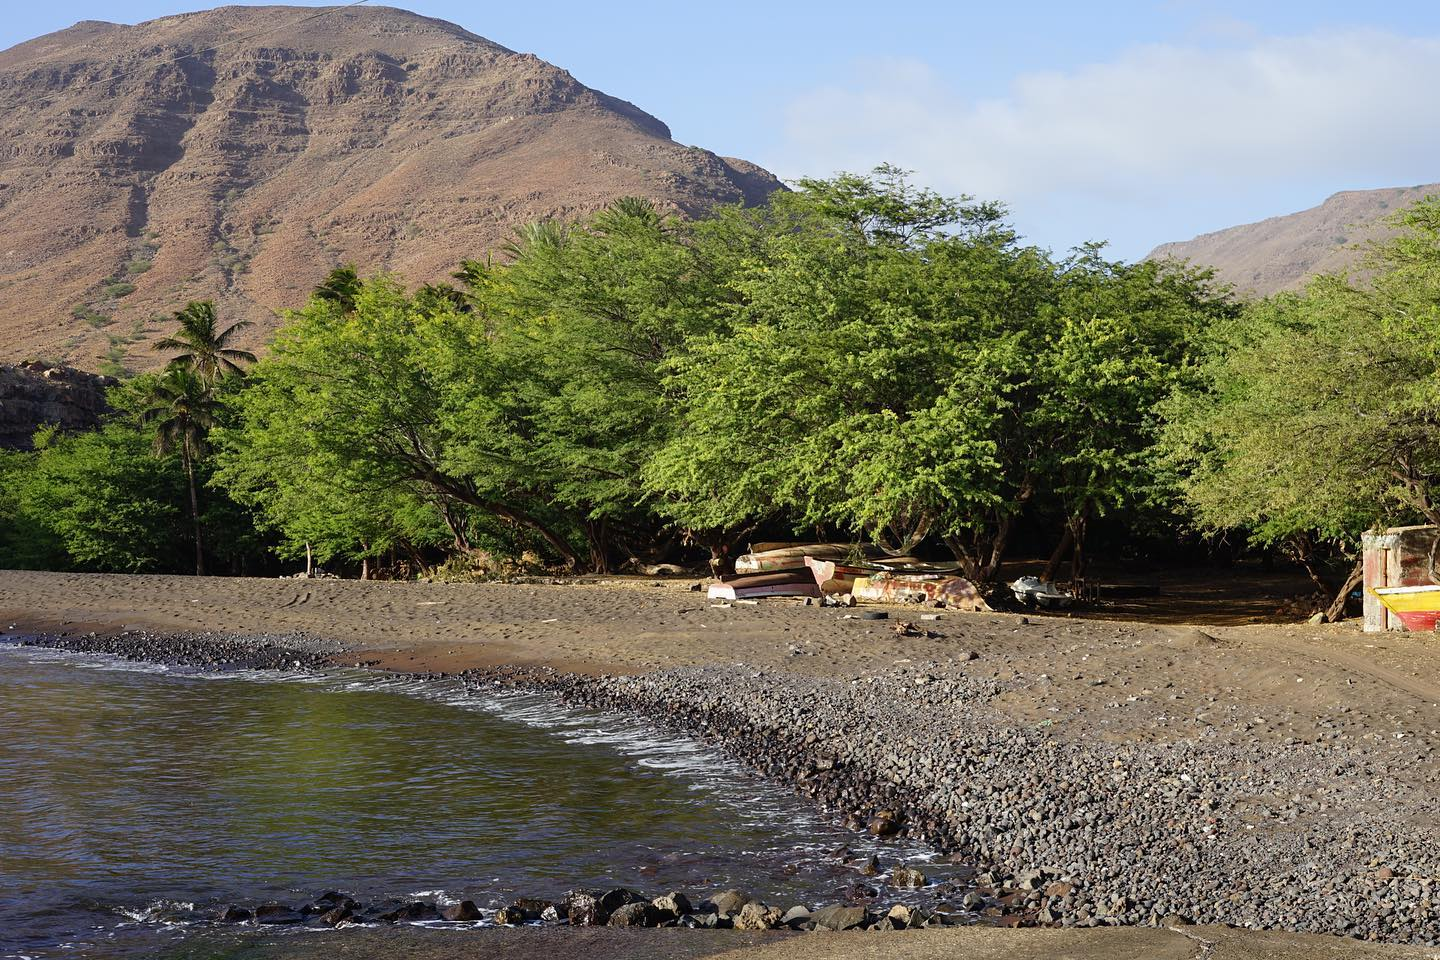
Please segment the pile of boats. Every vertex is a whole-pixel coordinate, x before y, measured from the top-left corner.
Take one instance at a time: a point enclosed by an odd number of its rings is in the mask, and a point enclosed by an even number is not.
[[[771,597],[806,597],[843,603],[862,602],[901,603],[926,601],[956,609],[982,611],[990,609],[972,583],[957,575],[957,563],[929,563],[913,557],[892,557],[875,547],[836,543],[763,543],[753,545],[751,551],[737,558],[733,575],[723,576],[708,589],[710,599],[731,600]]]

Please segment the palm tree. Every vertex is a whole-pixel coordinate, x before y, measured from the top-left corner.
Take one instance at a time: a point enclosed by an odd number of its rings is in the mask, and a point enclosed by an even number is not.
[[[560,221],[552,220],[535,220],[515,228],[513,237],[502,245],[502,251],[513,259],[518,259],[525,255],[527,251],[556,251],[568,245],[570,237],[567,225]]]
[[[363,288],[363,284],[354,265],[347,265],[333,269],[315,289],[312,295],[321,300],[338,305],[345,314],[354,311],[357,298]]]
[[[204,575],[203,548],[195,464],[203,453],[209,431],[215,424],[217,404],[211,386],[196,372],[184,367],[172,367],[148,385],[140,415],[142,422],[152,424],[155,430],[154,447],[158,456],[179,451],[187,476],[195,553],[196,576]]]
[[[155,343],[154,348],[160,351],[182,351],[169,361],[169,367],[188,370],[196,374],[205,386],[213,386],[222,378],[229,375],[243,375],[241,364],[255,363],[255,354],[230,346],[237,333],[249,326],[249,321],[239,321],[217,332],[218,322],[214,301],[191,301],[173,316],[180,326],[176,333]]]

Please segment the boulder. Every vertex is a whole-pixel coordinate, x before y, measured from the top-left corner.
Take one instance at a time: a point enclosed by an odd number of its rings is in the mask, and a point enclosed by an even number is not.
[[[735,929],[746,930],[766,930],[773,929],[778,926],[783,915],[779,909],[754,901],[743,905],[737,914],[733,915],[732,922]]]
[[[473,901],[465,900],[460,902],[446,906],[440,912],[441,918],[446,921],[457,922],[474,922],[482,919],[481,911]]]
[[[711,897],[707,902],[713,909],[715,913],[732,916],[738,913],[744,905],[753,901],[753,897],[741,890],[729,889],[721,892]]]
[[[254,912],[254,918],[258,924],[285,924],[302,922],[304,918],[300,912],[288,906],[274,902],[259,905]]]
[[[684,893],[673,891],[653,900],[652,904],[662,916],[664,920],[673,920],[692,913],[692,906]]]
[[[657,926],[660,921],[660,913],[651,903],[644,901],[624,903],[610,914],[608,926],[639,926],[650,927]]]
[[[232,905],[228,905],[217,912],[216,918],[218,922],[227,923],[238,923],[247,921],[252,918],[252,912],[248,909]]]
[[[523,925],[526,921],[524,912],[512,906],[505,906],[496,910],[491,918],[493,924],[504,926],[514,926]]]
[[[892,870],[889,881],[891,886],[906,888],[919,888],[925,886],[927,879],[924,873],[918,869],[902,865],[898,865]]]
[[[353,920],[355,916],[354,910],[349,906],[341,904],[321,914],[318,919],[323,924],[334,927]]]
[[[639,902],[648,902],[648,899],[633,891],[623,888],[619,888],[608,891],[599,898],[599,904],[607,911],[612,913],[620,907],[626,905]]]
[[[792,929],[803,929],[812,924],[811,911],[806,907],[797,905],[792,907],[782,915],[780,923]]]
[[[546,909],[554,906],[551,901],[533,898],[519,898],[510,905],[514,909],[520,911],[527,922],[541,920]]]
[[[422,901],[412,901],[381,915],[378,919],[388,923],[398,923],[436,920],[440,918],[440,914],[433,904]]]
[[[818,910],[811,914],[811,919],[817,928],[834,931],[841,931],[857,928],[863,925],[867,919],[866,910],[862,907],[830,906]]]
[[[608,920],[610,912],[601,905],[599,894],[587,891],[571,891],[565,895],[557,905],[557,912],[562,913],[571,925],[582,926],[604,926]]]

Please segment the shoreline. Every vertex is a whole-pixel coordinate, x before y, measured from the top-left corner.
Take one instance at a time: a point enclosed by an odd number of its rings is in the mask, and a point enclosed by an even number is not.
[[[1022,765],[981,761],[993,805],[970,802],[958,820],[934,787],[906,781],[909,774],[942,767],[911,734],[899,752],[866,738],[823,738],[821,729],[851,729],[868,708],[858,729],[901,729],[901,714],[922,711],[940,701],[982,701],[1000,692],[995,681],[871,676],[856,695],[831,682],[716,666],[633,676],[582,675],[541,668],[474,668],[454,674],[404,673],[413,679],[459,678],[472,687],[496,686],[549,693],[570,704],[638,715],[662,728],[715,745],[733,760],[787,786],[848,827],[877,835],[919,841],[976,866],[975,890],[965,904],[987,922],[1005,926],[1178,928],[1212,924],[1384,940],[1386,927],[1356,928],[1355,920],[1343,917],[1330,928],[1311,922],[1267,925],[1271,915],[1207,911],[1197,895],[1173,893],[1177,884],[1157,872],[1148,879],[1169,889],[1168,899],[1148,902],[1095,881],[1108,865],[1098,857],[1083,868],[1035,863],[1040,855],[1027,825],[1044,823],[1043,816],[1006,816],[1013,801],[1047,814],[1065,798],[1045,789],[1051,775],[1074,767],[1050,744],[983,720],[952,739],[962,743],[958,756],[974,761],[1006,750],[1013,757],[1043,755]],[[352,650],[302,635],[248,637],[219,634],[166,634],[132,631],[17,637],[20,643],[171,665],[260,669],[321,668],[351,661]],[[1079,843],[1048,848],[1081,857],[1105,843],[1090,826],[1135,805],[1136,797],[1125,790],[1126,774],[1109,773],[1113,802],[1059,824],[1062,831],[1078,831]],[[1203,875],[1207,860],[1189,839],[1166,848],[1163,869]],[[1083,763],[1099,770],[1124,770],[1138,759],[1113,747],[1095,745]],[[858,915],[870,927],[887,915],[883,908]],[[1123,847],[1109,853],[1144,871]],[[1142,824],[1158,819],[1142,809],[1134,818]],[[1163,774],[1152,756],[1145,775]],[[1203,828],[1186,836],[1198,840],[1212,833]]]
[[[982,634],[979,655],[922,660],[874,650],[912,642],[866,630],[864,655],[870,669],[832,668],[792,649],[810,642],[793,638],[767,662],[715,656],[713,650],[654,650],[655,666],[638,670],[634,657],[616,659],[616,672],[568,670],[557,646],[516,666],[475,666],[433,654],[437,645],[403,646],[301,635],[245,637],[210,630],[230,643],[306,644],[312,655],[414,674],[460,676],[468,683],[542,689],[578,704],[626,711],[722,747],[729,756],[792,788],[850,826],[867,826],[887,808],[901,832],[962,855],[1003,895],[1019,887],[996,922],[1202,931],[1216,923],[1258,928],[1280,937],[1320,932],[1359,951],[1361,940],[1436,945],[1440,920],[1430,906],[1436,845],[1432,801],[1438,794],[1432,743],[1420,728],[1435,721],[1429,677],[1397,677],[1382,688],[1401,702],[1414,733],[1380,735],[1381,717],[1368,713],[1344,721],[1316,713],[1317,732],[1293,738],[1279,722],[1267,730],[1246,717],[1227,728],[1205,717],[1249,713],[1247,678],[1220,673],[1233,702],[1209,695],[1194,727],[1153,736],[1155,724],[1143,717],[1148,736],[1117,739],[1099,723],[1027,721],[1022,698],[1066,656],[1083,664],[1094,655],[1063,648],[1026,670],[998,668]],[[1285,683],[1297,683],[1294,632],[1277,632],[1272,650],[1252,650],[1243,633],[1217,631],[1179,638],[1159,652],[1179,670],[1185,657],[1243,662],[1282,658]],[[1144,626],[960,615],[944,621],[946,632],[1006,625],[1021,646],[1028,631],[1097,633],[1144,669]],[[1382,650],[1370,676],[1333,663],[1344,679],[1336,683],[1315,673],[1329,652],[1316,644],[1298,680],[1360,700],[1390,673]],[[159,633],[114,629],[133,621],[111,618],[109,632],[59,638],[69,644],[125,645],[146,634],[152,657],[167,646]],[[107,624],[104,617],[82,622],[67,610],[38,612],[68,631]],[[782,637],[798,611],[780,607],[740,615],[781,625]],[[1127,681],[1097,678],[1075,689],[1120,698]],[[551,601],[584,599],[575,587],[554,588],[531,615],[553,612]],[[1269,663],[1250,686],[1284,690]],[[517,607],[530,607],[535,588],[510,588]],[[619,589],[619,605],[635,605],[636,590]],[[1195,699],[1187,685],[1153,683]],[[505,588],[475,591],[485,602]],[[854,623],[825,628],[855,635]],[[1120,704],[1147,699],[1136,691]]]

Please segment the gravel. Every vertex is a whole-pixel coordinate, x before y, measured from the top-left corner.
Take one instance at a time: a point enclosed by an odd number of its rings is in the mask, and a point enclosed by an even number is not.
[[[995,895],[982,913],[1018,915],[1021,923],[1066,926],[1204,923],[1342,935],[1370,940],[1440,945],[1440,913],[1432,903],[1440,859],[1435,813],[1437,786],[1432,749],[1422,741],[1235,742],[1201,737],[1172,744],[1107,742],[1016,725],[996,708],[995,699],[1023,680],[967,677],[962,668],[931,664],[889,670],[847,681],[732,667],[691,668],[633,677],[585,677],[535,669],[470,672],[469,682],[545,689],[587,706],[641,713],[660,725],[710,740],[763,774],[789,783],[849,826],[921,839],[977,867],[976,883]]]

